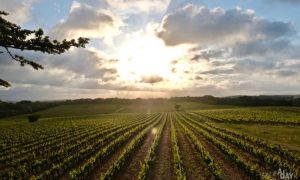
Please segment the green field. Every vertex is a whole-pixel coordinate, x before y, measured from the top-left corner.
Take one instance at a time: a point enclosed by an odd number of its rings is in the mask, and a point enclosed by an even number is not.
[[[300,108],[294,107],[252,107],[246,108],[227,106],[206,105],[201,103],[187,102],[173,103],[169,102],[159,103],[147,103],[121,104],[83,104],[63,105],[34,113],[39,114],[40,118],[37,122],[29,123],[25,114],[0,120],[0,179],[280,179],[279,169],[292,174],[292,180],[300,177]],[[175,111],[174,104],[180,104],[180,111]]]
[[[209,105],[201,103],[191,102],[179,102],[175,103],[171,102],[164,101],[160,102],[135,103],[128,104],[108,103],[103,103],[95,104],[97,103],[89,104],[76,104],[62,105],[52,108],[34,113],[32,114],[37,114],[41,116],[41,118],[50,118],[78,116],[93,116],[103,114],[109,114],[114,113],[118,114],[123,113],[151,113],[166,112],[170,112],[174,111],[174,105],[179,103],[181,111],[186,111],[204,109],[232,108],[232,106],[223,106]],[[28,114],[7,118],[8,119],[23,120],[27,120]]]

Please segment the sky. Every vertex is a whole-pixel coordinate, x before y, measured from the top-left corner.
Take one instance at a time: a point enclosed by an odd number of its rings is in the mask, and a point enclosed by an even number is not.
[[[275,94],[300,94],[300,40],[299,36],[300,28],[300,0],[144,0],[1,0],[0,9],[10,13],[7,19],[20,25],[24,28],[33,29],[42,28],[50,38],[59,40],[86,37],[90,39],[90,43],[84,48],[73,48],[61,55],[51,55],[38,52],[11,50],[15,53],[20,54],[43,65],[45,69],[36,71],[30,66],[21,67],[4,53],[0,54],[0,77],[10,82],[12,86],[8,88],[0,87],[0,100],[46,100],[88,98],[107,98],[111,97],[128,98],[148,98],[182,96],[195,96],[210,95],[219,96]]]

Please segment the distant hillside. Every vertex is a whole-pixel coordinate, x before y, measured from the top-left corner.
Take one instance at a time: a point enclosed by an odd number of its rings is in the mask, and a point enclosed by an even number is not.
[[[109,98],[105,99],[101,98],[93,99],[81,99],[57,101],[45,102],[32,102],[27,100],[14,103],[10,102],[4,102],[0,101],[0,118],[24,114],[32,113],[52,108],[48,111],[56,111],[54,107],[59,107],[57,112],[64,111],[71,112],[76,114],[81,113],[81,110],[85,111],[91,111],[91,114],[98,114],[97,110],[101,113],[124,112],[149,112],[172,111],[174,110],[174,104],[180,103],[182,108],[186,110],[197,109],[218,108],[219,105],[221,109],[226,106],[300,106],[300,95],[271,95],[249,96],[240,96],[220,97],[216,97],[207,95],[200,97],[173,97],[169,99],[164,98],[148,99],[143,99],[139,98],[135,99],[129,99]],[[71,105],[75,105],[73,109]]]
[[[208,96],[196,97],[174,97],[170,99],[171,101],[180,102],[199,102],[214,105],[225,105],[244,106],[300,106],[300,95],[271,95],[249,96],[239,96],[221,97],[217,97],[206,95]]]

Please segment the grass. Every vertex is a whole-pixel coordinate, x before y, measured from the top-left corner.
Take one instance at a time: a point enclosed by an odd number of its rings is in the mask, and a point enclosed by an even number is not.
[[[147,113],[166,112],[170,112],[175,111],[174,105],[177,104],[181,105],[180,109],[186,111],[204,109],[232,108],[232,106],[225,106],[207,105],[202,103],[192,102],[175,102],[177,103],[167,101],[157,102],[153,102],[149,101],[149,102],[126,104],[109,103],[79,104],[63,105],[55,107],[45,110],[34,113],[32,114],[39,114],[41,118],[67,117],[74,116],[84,116],[104,114],[121,113]],[[28,113],[24,115],[20,115],[13,117],[6,118],[0,120],[9,120],[13,119],[18,120],[27,120]]]
[[[300,127],[298,126],[287,126],[275,125],[277,126],[268,125],[252,124],[254,125],[244,124],[239,124],[219,123],[215,123],[215,125],[224,128],[246,134],[246,135],[259,137],[275,144],[278,144],[287,148],[291,150],[296,151],[300,154]]]
[[[300,107],[251,107],[249,108],[244,108],[224,109],[220,109],[214,110],[216,109],[202,110],[198,112],[205,114],[206,114],[212,117],[217,118],[228,120],[235,120],[256,121],[260,120],[265,121],[271,121],[269,120],[276,121],[287,121],[300,122]]]
[[[92,115],[108,114],[113,113],[122,107],[122,105],[118,104],[75,104],[73,105],[63,105],[55,107],[45,110],[34,113],[32,114],[37,114],[42,118],[49,118],[77,116],[88,116]],[[11,119],[18,120],[27,120],[27,116],[30,114],[23,114],[25,115],[20,115],[3,119],[1,120],[13,120]]]

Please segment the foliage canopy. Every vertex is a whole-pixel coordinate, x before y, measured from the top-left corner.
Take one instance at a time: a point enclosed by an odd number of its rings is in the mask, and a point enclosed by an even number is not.
[[[71,47],[75,47],[80,48],[80,47],[85,48],[85,46],[89,40],[88,38],[79,37],[77,40],[73,39],[69,40],[64,39],[61,42],[57,40],[50,40],[49,36],[45,36],[42,29],[34,30],[23,29],[19,26],[3,18],[3,16],[8,16],[8,12],[0,11],[0,47],[2,47],[0,50],[0,54],[7,53],[11,58],[13,60],[17,62],[22,66],[28,65],[32,67],[36,70],[43,69],[43,66],[18,54],[13,53],[10,49],[17,49],[22,51],[27,50],[32,51],[36,51],[49,54],[60,54],[68,51]],[[0,78],[0,86],[9,87],[10,83]]]

